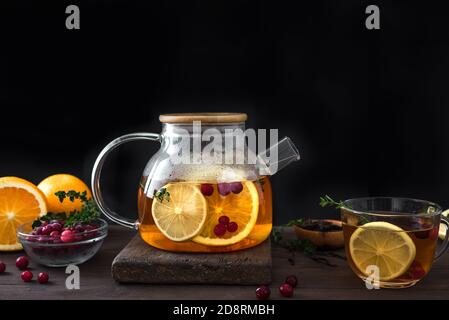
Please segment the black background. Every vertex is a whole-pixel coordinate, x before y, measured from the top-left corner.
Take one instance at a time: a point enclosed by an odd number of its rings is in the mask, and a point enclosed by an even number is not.
[[[279,128],[280,136],[289,135],[300,149],[302,160],[281,171],[274,178],[274,220],[279,224],[300,216],[336,217],[336,211],[318,208],[318,196],[328,194],[338,199],[362,196],[386,195],[425,198],[449,208],[449,131],[448,127],[449,77],[449,28],[447,24],[447,11],[437,3],[401,1],[343,1],[325,0],[285,2],[277,1],[65,1],[7,1],[0,3],[0,111],[1,127],[0,150],[0,176],[16,175],[37,183],[48,175],[63,172],[75,174],[88,181],[94,160],[105,144],[119,135],[139,131],[159,132],[160,126],[157,117],[160,113],[206,111],[241,111],[249,114],[248,128]],[[137,184],[144,165],[158,146],[145,142],[136,142],[122,147],[111,158],[104,172],[104,191],[111,206],[131,217],[135,215]],[[65,7],[70,4],[79,5],[81,12],[81,30],[65,29]],[[367,30],[365,8],[371,4],[379,5],[381,15],[381,30]]]

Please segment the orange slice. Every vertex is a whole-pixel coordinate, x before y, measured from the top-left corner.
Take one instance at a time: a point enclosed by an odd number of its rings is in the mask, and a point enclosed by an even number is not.
[[[17,241],[16,230],[19,225],[32,222],[40,216],[47,213],[46,199],[42,192],[32,183],[20,178],[14,177],[2,177],[0,180],[0,251],[13,251],[22,249],[21,244]]]
[[[208,205],[208,214],[206,222],[200,234],[193,238],[192,240],[197,243],[210,246],[222,246],[234,244],[246,238],[252,230],[256,223],[258,215],[259,203],[259,197],[256,186],[250,181],[242,181],[243,189],[239,194],[230,193],[225,196],[221,196],[215,185],[213,195],[206,197]],[[237,223],[238,227],[237,232],[226,232],[222,237],[217,237],[214,232],[214,227],[217,225],[219,217],[223,215],[229,216],[230,220]]]

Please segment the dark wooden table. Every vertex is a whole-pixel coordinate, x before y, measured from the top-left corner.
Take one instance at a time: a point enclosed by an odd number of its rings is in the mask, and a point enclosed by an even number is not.
[[[0,300],[5,299],[214,299],[221,300],[244,299],[255,299],[253,286],[163,285],[120,284],[111,279],[110,271],[112,261],[122,248],[128,243],[135,233],[127,229],[117,226],[111,226],[108,237],[97,255],[84,264],[80,265],[81,281],[81,290],[67,290],[65,286],[65,268],[46,268],[31,263],[31,269],[36,278],[38,271],[49,271],[51,282],[43,286],[37,282],[25,283],[20,279],[20,271],[15,267],[14,262],[19,253],[0,253],[0,259],[7,264],[7,272],[0,275]],[[331,260],[339,265],[335,267],[325,266],[299,254],[295,257],[296,262],[293,267],[288,261],[289,254],[285,249],[273,245],[273,268],[272,299],[280,298],[277,288],[287,275],[296,274],[299,280],[299,286],[295,292],[294,299],[449,299],[449,253],[436,262],[428,276],[412,288],[395,290],[382,289],[378,290],[367,290],[362,281],[357,279],[345,262],[338,259]]]

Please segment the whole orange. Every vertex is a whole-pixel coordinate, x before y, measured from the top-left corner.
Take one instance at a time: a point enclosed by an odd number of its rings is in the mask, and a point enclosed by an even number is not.
[[[57,213],[62,212],[70,213],[72,211],[81,209],[82,203],[80,199],[76,199],[72,202],[67,198],[61,203],[59,199],[55,194],[56,192],[61,191],[65,191],[65,192],[73,190],[81,193],[86,191],[88,200],[92,197],[91,191],[88,186],[80,179],[72,175],[68,174],[56,174],[46,178],[39,183],[37,187],[43,192],[47,199],[47,208],[49,212]]]

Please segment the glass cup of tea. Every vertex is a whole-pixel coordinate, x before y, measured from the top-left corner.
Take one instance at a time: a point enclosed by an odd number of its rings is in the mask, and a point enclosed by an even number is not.
[[[440,231],[440,224],[446,224],[446,231],[449,224],[442,215],[442,210],[439,205],[428,201],[404,198],[382,197],[374,197],[372,198],[364,198],[350,199],[343,202],[340,208],[343,227],[346,254],[349,265],[358,277],[364,280],[368,285],[386,288],[403,288],[412,286],[422,279],[430,270],[433,262],[445,252],[448,246],[448,232]]]

